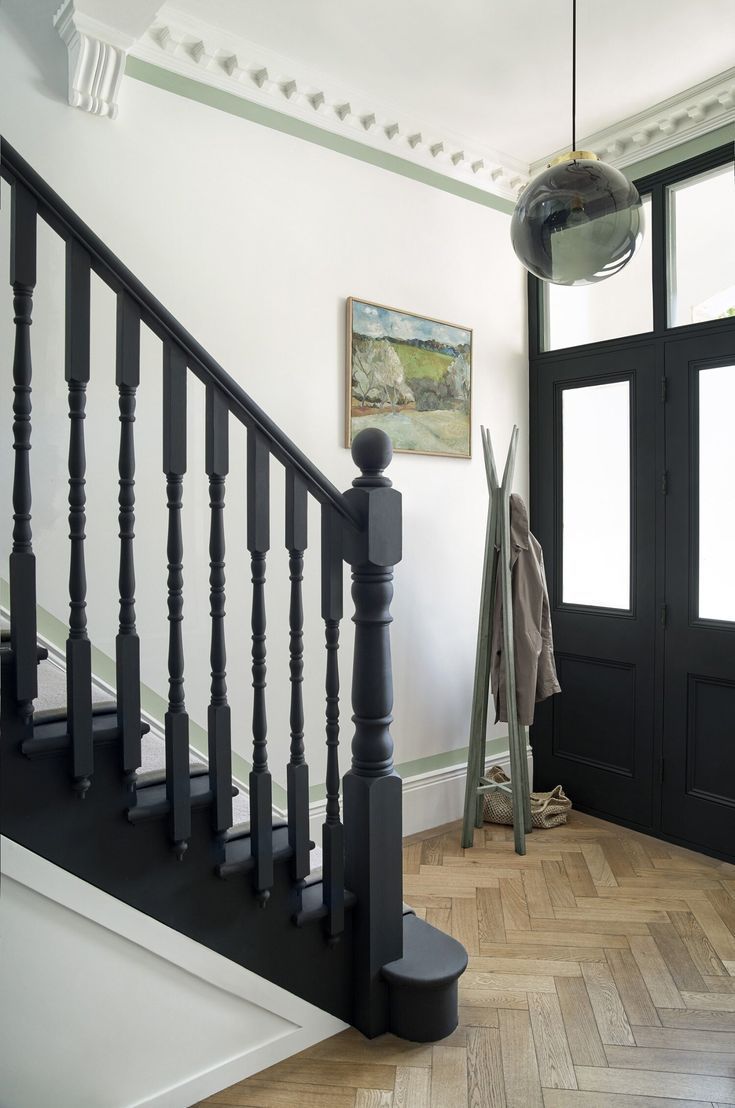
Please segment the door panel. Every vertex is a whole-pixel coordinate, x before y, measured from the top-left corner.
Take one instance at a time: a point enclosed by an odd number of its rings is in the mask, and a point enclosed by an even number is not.
[[[538,706],[532,734],[535,786],[544,789],[562,783],[574,802],[589,810],[648,828],[652,823],[654,706],[654,646],[656,635],[655,563],[655,504],[656,494],[655,431],[658,395],[654,347],[646,345],[595,355],[582,352],[566,359],[544,364],[536,392],[538,440],[533,522],[545,555],[561,694]]]
[[[666,589],[667,617],[664,678],[662,830],[720,853],[735,855],[735,546],[735,472],[732,467],[732,424],[735,393],[735,337],[731,333],[666,344],[668,395],[666,418],[666,460],[669,491],[666,502]]]

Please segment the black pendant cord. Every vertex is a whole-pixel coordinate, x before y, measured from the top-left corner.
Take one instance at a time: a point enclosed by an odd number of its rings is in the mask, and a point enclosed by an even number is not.
[[[572,0],[572,151],[576,150],[576,20],[577,0]]]

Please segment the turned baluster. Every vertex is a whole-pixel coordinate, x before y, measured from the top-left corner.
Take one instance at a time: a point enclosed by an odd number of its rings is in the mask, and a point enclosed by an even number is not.
[[[287,771],[288,829],[289,841],[292,851],[292,877],[300,884],[310,871],[309,813],[309,780],[304,748],[303,671],[303,610],[302,589],[304,554],[307,544],[307,492],[305,482],[291,468],[286,473],[286,546],[289,552],[290,582],[291,586],[289,616],[290,640],[290,758]]]
[[[273,882],[272,815],[272,784],[267,755],[266,676],[266,617],[265,594],[266,555],[269,548],[269,453],[266,441],[253,429],[248,429],[247,444],[247,545],[251,555],[252,593],[251,626],[252,630],[253,740],[252,770],[249,776],[251,835],[251,851],[254,862],[254,889],[261,906],[265,908]]]
[[[181,518],[183,494],[183,477],[186,471],[187,369],[184,352],[167,342],[164,346],[163,369],[163,468],[166,478],[168,521],[167,551],[168,567],[168,606],[169,640],[168,661],[169,683],[168,709],[165,715],[166,790],[170,813],[170,834],[178,860],[182,859],[187,849],[191,830],[188,718],[185,705],[183,631],[183,543]]]
[[[225,534],[224,527],[225,479],[229,470],[228,430],[229,412],[224,396],[210,385],[206,394],[206,471],[209,478],[210,510],[210,600],[211,634],[210,662],[211,668],[211,696],[208,711],[208,744],[210,789],[213,795],[212,824],[214,832],[221,837],[232,824],[231,715],[227,697],[225,621]]]
[[[87,630],[86,599],[87,587],[85,553],[86,525],[86,454],[84,424],[86,413],[86,390],[90,375],[90,257],[82,246],[73,239],[68,241],[66,253],[66,333],[65,374],[68,385],[70,431],[68,465],[69,475],[69,531],[70,545],[69,593],[70,599],[69,632],[66,646],[67,712],[69,732],[71,736],[73,788],[82,799],[89,788],[93,765],[91,674],[91,647]]]
[[[116,640],[117,718],[121,738],[122,769],[129,788],[134,788],[136,772],[141,763],[140,670],[140,648],[136,625],[134,544],[135,532],[135,450],[134,429],[136,406],[136,393],[140,377],[140,318],[137,305],[122,291],[117,299],[117,329],[116,382],[119,394],[120,439],[118,468],[119,476],[119,528],[120,550],[119,573],[119,628]]]
[[[14,467],[12,496],[13,508],[12,550],[9,560],[10,628],[15,674],[15,695],[20,716],[29,725],[33,714],[33,701],[37,695],[36,590],[36,568],[32,542],[31,514],[32,498],[30,465],[32,394],[32,367],[30,333],[34,290],[36,282],[36,245],[37,207],[35,198],[18,182],[12,188],[11,215],[10,280],[13,290],[15,336],[13,367],[13,433]]]

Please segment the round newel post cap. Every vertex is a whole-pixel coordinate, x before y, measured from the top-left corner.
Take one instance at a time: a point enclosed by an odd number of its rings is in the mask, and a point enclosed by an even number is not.
[[[353,480],[353,486],[389,486],[393,483],[383,473],[390,463],[393,455],[393,447],[390,437],[383,431],[378,428],[366,428],[358,433],[353,440],[351,450],[352,458],[356,465],[361,471],[361,476]]]

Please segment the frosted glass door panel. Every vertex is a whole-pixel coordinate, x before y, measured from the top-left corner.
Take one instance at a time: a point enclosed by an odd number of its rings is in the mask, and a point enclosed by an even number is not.
[[[735,177],[731,163],[669,188],[670,221],[669,268],[669,325],[676,326],[735,316]]]
[[[733,433],[733,414],[735,410],[735,364],[699,371],[699,618],[735,621],[735,472],[735,437]]]
[[[630,610],[631,561],[630,384],[626,381],[564,389],[562,396],[563,471],[563,500],[562,603]]]

